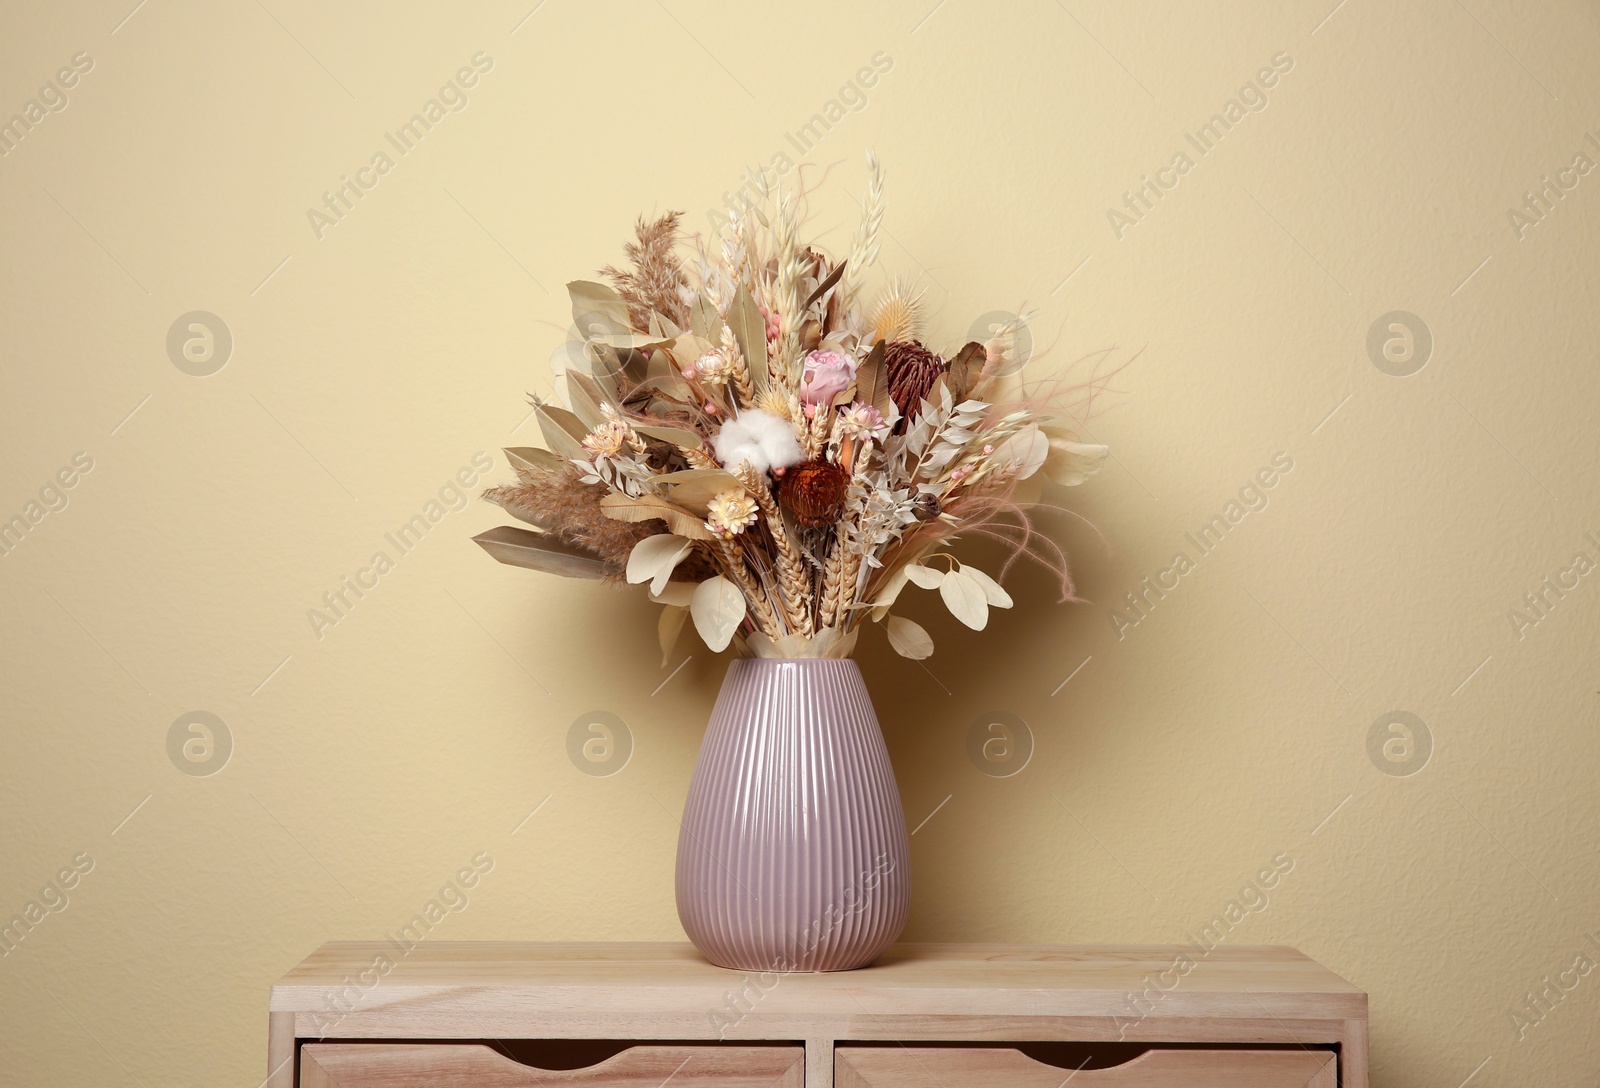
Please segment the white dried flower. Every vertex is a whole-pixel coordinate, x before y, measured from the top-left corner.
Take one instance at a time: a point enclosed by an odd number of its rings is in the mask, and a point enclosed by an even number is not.
[[[720,386],[732,379],[732,367],[730,362],[721,350],[713,350],[702,355],[693,365],[694,376],[708,385]]]
[[[758,409],[747,409],[725,423],[711,441],[718,459],[726,468],[737,469],[740,464],[749,464],[759,473],[794,465],[804,459],[794,425],[787,420]]]
[[[616,418],[609,418],[591,430],[582,440],[582,444],[585,449],[599,456],[615,456],[628,446],[630,430],[625,422]]]
[[[757,502],[741,489],[730,489],[716,494],[708,503],[707,529],[718,536],[730,536],[742,533],[756,521],[758,514]]]

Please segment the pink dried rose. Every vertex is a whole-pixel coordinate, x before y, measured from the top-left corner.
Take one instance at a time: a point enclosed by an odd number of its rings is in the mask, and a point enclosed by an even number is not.
[[[831,403],[833,399],[846,390],[854,380],[857,369],[857,362],[847,354],[833,349],[818,349],[810,352],[805,356],[800,392],[801,401],[808,407]]]

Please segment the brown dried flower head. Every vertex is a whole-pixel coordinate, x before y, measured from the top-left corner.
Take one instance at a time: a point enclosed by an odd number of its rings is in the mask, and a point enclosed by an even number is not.
[[[779,484],[778,493],[779,501],[799,526],[810,529],[825,527],[836,522],[842,512],[849,483],[849,474],[838,464],[818,459],[804,462],[787,470]]]
[[[920,404],[949,365],[947,361],[915,340],[905,341],[890,341],[885,345],[884,364],[890,396],[902,414],[902,421],[897,430],[904,431],[905,421],[912,419],[920,410]]]

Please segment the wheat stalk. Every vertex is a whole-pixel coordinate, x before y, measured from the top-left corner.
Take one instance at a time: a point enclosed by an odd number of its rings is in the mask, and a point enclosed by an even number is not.
[[[748,363],[730,326],[724,323],[721,334],[721,347],[724,355],[729,363],[732,374],[732,381],[740,407],[749,407],[754,405],[755,397],[750,369]]]
[[[781,600],[789,627],[809,638],[815,633],[812,619],[811,582],[798,551],[794,545],[779,508],[761,475],[747,463],[740,465],[737,475],[744,489],[756,499],[774,544],[774,554]]]
[[[702,447],[693,448],[682,447],[685,458],[691,468],[700,469],[718,469],[722,467],[711,452]]]
[[[740,543],[721,538],[717,543],[726,570],[743,592],[748,601],[758,627],[769,638],[776,639],[782,636],[783,632],[766,591],[750,571],[745,559],[745,550]]]
[[[773,230],[777,276],[776,303],[779,315],[778,362],[780,371],[791,388],[797,384],[797,376],[794,371],[800,345],[801,308],[800,287],[805,253],[796,241],[795,203],[793,195],[784,195],[780,197]]]
[[[804,427],[802,443],[802,451],[808,459],[816,459],[822,456],[828,445],[837,416],[830,402],[826,404],[816,404],[814,417]]]
[[[845,533],[841,531],[837,534],[824,564],[823,584],[819,595],[821,599],[820,626],[824,629],[837,626],[840,609],[845,566]]]

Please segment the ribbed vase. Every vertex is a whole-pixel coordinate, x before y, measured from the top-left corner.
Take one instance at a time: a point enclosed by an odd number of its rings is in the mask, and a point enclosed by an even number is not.
[[[832,971],[865,967],[892,944],[905,926],[910,895],[908,838],[894,775],[865,683],[853,659],[738,659],[731,663],[709,723],[688,792],[678,846],[675,890],[679,917],[693,944],[715,965],[747,971]]]

